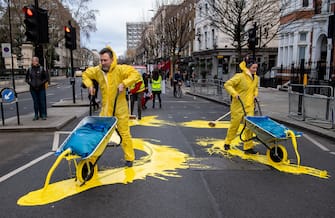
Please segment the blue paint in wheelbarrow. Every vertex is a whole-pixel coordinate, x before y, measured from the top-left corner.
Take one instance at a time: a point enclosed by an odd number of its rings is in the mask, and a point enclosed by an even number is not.
[[[284,140],[288,138],[287,131],[290,129],[285,126],[271,119],[267,116],[245,116],[247,128],[248,128],[256,134],[259,139],[266,143],[270,143],[271,142]],[[295,132],[296,136],[298,137],[302,135],[302,133],[300,132]]]

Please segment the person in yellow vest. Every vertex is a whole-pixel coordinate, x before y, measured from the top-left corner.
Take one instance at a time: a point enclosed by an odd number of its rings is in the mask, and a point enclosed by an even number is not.
[[[160,109],[162,107],[161,94],[161,88],[162,76],[160,75],[158,70],[154,70],[152,73],[152,77],[151,82],[153,98],[153,103],[152,108],[155,108],[155,104],[156,94],[157,96],[159,101],[159,105]]]
[[[131,167],[135,158],[135,154],[132,141],[129,124],[129,117],[128,106],[126,98],[126,88],[130,86],[140,79],[139,73],[132,66],[126,65],[117,65],[117,57],[113,50],[109,47],[105,47],[99,52],[100,56],[100,63],[98,66],[87,68],[82,75],[82,81],[88,89],[90,94],[94,96],[95,88],[94,90],[93,80],[97,81],[99,85],[101,93],[101,107],[100,116],[114,116],[118,119],[117,128],[122,138],[122,143],[121,145],[124,152],[125,166]],[[114,107],[115,102],[116,106]]]
[[[145,84],[141,75],[139,74],[140,75],[140,79],[134,84],[129,88],[130,92],[131,110],[131,114],[133,114],[135,101],[137,101],[137,107],[138,119],[141,120],[142,103],[142,99],[144,94],[145,89]]]
[[[225,150],[229,150],[231,142],[236,136],[239,126],[245,115],[241,104],[240,99],[242,101],[247,115],[252,117],[254,114],[254,100],[258,95],[258,77],[256,73],[258,66],[256,62],[252,60],[247,60],[247,62],[244,61],[240,63],[240,67],[243,72],[235,74],[232,78],[225,82],[224,86],[226,90],[232,97],[232,101],[230,106],[231,114],[231,123],[226,136],[224,146]],[[244,142],[243,149],[246,154],[254,154],[258,153],[254,150],[254,145],[252,140]],[[252,133],[247,127],[243,133],[242,139],[248,139],[252,138]]]

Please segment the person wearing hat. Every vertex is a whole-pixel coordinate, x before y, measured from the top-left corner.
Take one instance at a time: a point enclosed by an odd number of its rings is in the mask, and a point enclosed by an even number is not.
[[[240,67],[243,72],[235,74],[232,78],[225,82],[224,86],[226,90],[232,97],[232,101],[230,106],[231,114],[231,123],[226,135],[224,148],[229,151],[230,145],[232,141],[236,136],[239,126],[245,115],[240,101],[241,100],[244,106],[247,116],[254,116],[254,100],[258,95],[258,82],[259,78],[256,74],[258,66],[254,60],[247,59],[247,60],[240,63]],[[243,149],[246,154],[254,154],[258,153],[254,150],[254,144],[252,140],[244,142]],[[252,139],[252,131],[246,128],[243,134],[242,139]]]
[[[100,116],[115,116],[118,120],[117,127],[121,137],[122,137],[122,143],[121,145],[124,152],[125,166],[131,167],[135,158],[135,153],[133,147],[129,124],[129,115],[126,97],[126,88],[130,87],[139,80],[141,76],[134,67],[127,65],[121,65],[117,64],[117,58],[115,52],[110,47],[106,47],[99,52],[100,56],[100,63],[98,66],[87,68],[82,75],[82,81],[88,89],[90,94],[94,96],[95,88],[94,90],[93,80],[97,81],[99,85],[101,93],[101,109]],[[114,103],[116,103],[115,110],[114,109]]]

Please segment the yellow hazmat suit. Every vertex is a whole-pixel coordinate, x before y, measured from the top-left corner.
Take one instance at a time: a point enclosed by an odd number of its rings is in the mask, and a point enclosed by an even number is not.
[[[225,82],[224,86],[226,90],[232,97],[232,101],[230,106],[231,114],[231,123],[229,128],[227,134],[225,141],[225,144],[230,144],[233,139],[235,138],[240,124],[243,119],[244,113],[240,101],[236,97],[238,94],[244,105],[245,109],[248,116],[254,116],[254,98],[258,96],[258,75],[254,74],[253,78],[248,74],[248,70],[244,61],[240,63],[240,67],[243,72],[235,74],[232,78]],[[252,136],[252,132],[246,128],[243,133],[242,139],[250,139]],[[243,149],[246,150],[250,149],[254,147],[253,141],[249,141],[244,143]]]
[[[109,48],[113,53],[113,59],[109,71],[106,73],[102,71],[101,64],[97,66],[88,68],[82,75],[82,80],[86,87],[92,87],[93,85],[92,80],[96,80],[99,84],[101,92],[102,100],[102,105],[101,109],[100,116],[113,116],[113,111],[114,105],[118,90],[118,87],[122,82],[125,87],[129,87],[133,84],[140,79],[140,75],[132,66],[126,65],[118,65],[116,55],[114,51],[110,48]],[[125,91],[119,93],[118,98],[116,104],[115,115],[118,120],[117,127],[120,134],[122,138],[122,148],[124,152],[124,157],[126,161],[132,161],[135,159],[135,155],[133,147],[129,124],[129,115]]]

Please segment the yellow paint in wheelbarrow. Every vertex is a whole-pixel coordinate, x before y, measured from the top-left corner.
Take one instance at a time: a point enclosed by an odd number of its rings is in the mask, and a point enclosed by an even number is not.
[[[219,154],[228,157],[236,156],[242,159],[251,160],[263,164],[271,166],[279,171],[294,174],[304,174],[313,176],[321,178],[329,178],[328,172],[324,170],[321,170],[306,166],[291,164],[289,160],[284,162],[276,163],[270,160],[264,155],[259,154],[253,155],[245,154],[239,147],[239,142],[233,141],[231,145],[231,149],[227,151],[223,149],[224,140],[211,138],[201,138],[197,140],[197,144],[201,146],[206,147],[207,152],[211,155],[214,154]],[[299,158],[298,162],[300,162],[300,155]]]
[[[131,183],[135,180],[145,179],[148,176],[154,177],[160,179],[165,180],[169,177],[180,177],[177,171],[179,169],[184,169],[188,168],[187,159],[188,159],[188,155],[172,147],[164,145],[158,145],[139,139],[134,139],[134,148],[137,150],[141,150],[147,154],[140,159],[135,161],[133,167],[129,168],[124,167],[99,171],[96,177],[94,177],[82,186],[77,183],[74,178],[50,184],[45,188],[31,192],[17,200],[18,205],[25,206],[30,206],[43,205],[61,200],[67,197],[72,196],[92,188],[105,185],[116,184],[126,184]]]

